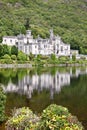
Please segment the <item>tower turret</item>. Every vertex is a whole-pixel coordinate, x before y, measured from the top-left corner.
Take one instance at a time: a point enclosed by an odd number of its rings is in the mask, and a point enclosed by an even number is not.
[[[29,38],[31,37],[31,30],[27,30],[26,33],[26,37]]]
[[[54,36],[53,29],[50,29],[50,39],[53,39]]]

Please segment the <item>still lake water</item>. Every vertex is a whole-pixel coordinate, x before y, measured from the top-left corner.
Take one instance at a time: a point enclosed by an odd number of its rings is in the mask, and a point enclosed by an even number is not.
[[[49,105],[53,103],[67,107],[72,114],[77,116],[79,120],[80,121],[81,121],[85,128],[87,130],[87,68],[85,67],[77,67],[79,68],[72,67],[74,68],[62,67],[57,68],[53,67],[55,68],[44,68],[24,69],[0,69],[0,83],[3,89],[6,93],[7,94],[6,109],[6,114],[9,115],[10,115],[12,110],[14,107],[18,108],[20,107],[27,106],[31,108],[35,113],[41,113],[43,109],[44,109]],[[3,124],[0,128],[0,130],[4,130],[4,127]]]

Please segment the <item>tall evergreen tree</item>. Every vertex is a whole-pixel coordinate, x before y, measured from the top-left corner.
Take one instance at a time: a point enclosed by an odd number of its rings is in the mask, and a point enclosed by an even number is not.
[[[0,45],[0,57],[3,56],[3,47],[4,46]]]
[[[3,55],[8,54],[10,54],[10,50],[8,46],[7,45],[3,45]]]
[[[31,19],[27,18],[26,19],[25,27],[27,31],[30,27],[30,20]]]
[[[18,48],[16,46],[12,46],[11,51],[11,55],[16,55],[17,57],[18,53]]]

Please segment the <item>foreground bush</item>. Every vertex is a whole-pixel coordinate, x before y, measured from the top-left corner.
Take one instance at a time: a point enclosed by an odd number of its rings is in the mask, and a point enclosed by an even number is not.
[[[24,108],[21,108],[14,110],[13,115],[13,117],[8,120],[6,124],[6,126],[7,130],[12,130],[10,129],[15,130],[28,130],[32,129],[32,130],[38,125],[39,117],[38,117],[34,114],[33,113],[29,108],[28,108],[22,107]]]
[[[83,130],[83,128],[81,124],[76,117],[71,115],[68,110],[67,108],[60,106],[54,105],[54,104],[49,106],[42,112],[39,128],[41,130]]]
[[[0,123],[4,121],[5,119],[5,109],[6,97],[1,87],[0,88]]]
[[[34,114],[33,113],[29,108],[23,108],[17,109],[13,115],[13,117],[8,120],[6,124],[7,129],[10,130],[83,130],[83,128],[81,124],[76,117],[71,115],[68,110],[67,108],[53,104],[53,105],[48,106],[45,110],[44,109],[41,115],[41,117],[38,117]]]

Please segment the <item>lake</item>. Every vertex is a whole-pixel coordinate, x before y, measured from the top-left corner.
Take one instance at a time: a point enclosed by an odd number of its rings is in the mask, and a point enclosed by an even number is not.
[[[35,113],[40,113],[49,105],[53,103],[59,105],[63,105],[61,106],[67,107],[72,114],[77,116],[80,122],[81,121],[86,130],[87,128],[87,68],[85,67],[77,67],[79,68],[73,67],[62,67],[56,68],[58,67],[53,67],[51,68],[42,68],[22,69],[0,69],[0,85],[3,89],[7,96],[6,107],[6,114],[7,116],[11,115],[11,113],[12,109],[21,107],[26,106],[30,107]],[[3,123],[1,127],[0,125],[0,130],[4,130],[4,126]]]

